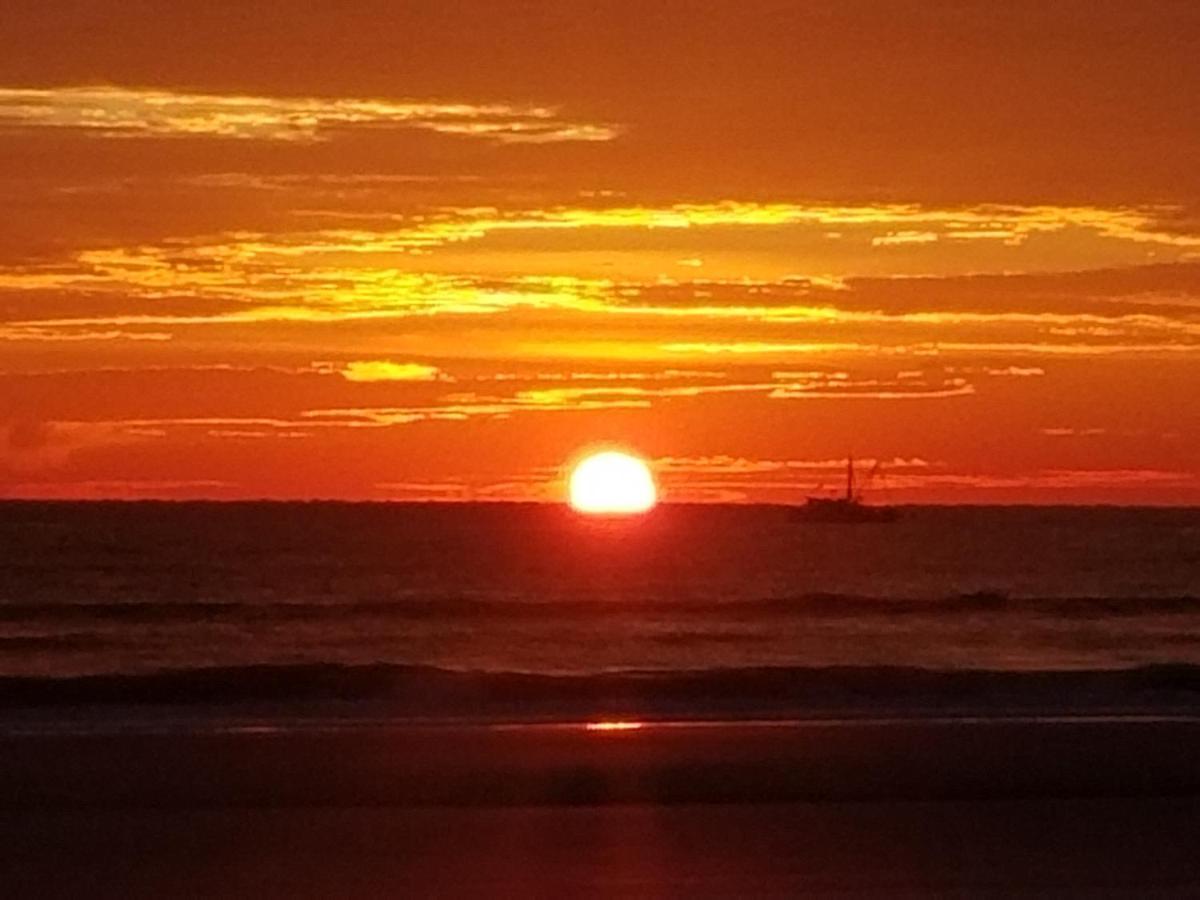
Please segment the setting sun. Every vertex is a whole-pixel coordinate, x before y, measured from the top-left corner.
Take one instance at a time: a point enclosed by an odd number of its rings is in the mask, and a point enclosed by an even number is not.
[[[657,502],[657,491],[650,469],[641,459],[622,452],[606,451],[588,456],[575,466],[569,484],[569,503],[577,511],[590,514],[629,514],[645,512]]]

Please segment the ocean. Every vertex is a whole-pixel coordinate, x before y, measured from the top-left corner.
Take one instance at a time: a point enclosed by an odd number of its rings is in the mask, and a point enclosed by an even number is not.
[[[1104,702],[1136,705],[1148,671],[1174,688],[1195,691],[1200,662],[1200,509],[913,507],[896,523],[847,525],[793,522],[784,507],[662,505],[645,517],[589,519],[562,507],[535,504],[87,503],[5,502],[0,508],[0,704],[383,699],[424,715],[493,707],[553,714],[556,704],[599,703],[618,694],[628,707],[651,693],[675,714],[803,705],[817,695],[861,698],[917,681],[940,696],[970,694],[985,676],[1007,697],[1049,690],[1066,701],[1109,693]]]

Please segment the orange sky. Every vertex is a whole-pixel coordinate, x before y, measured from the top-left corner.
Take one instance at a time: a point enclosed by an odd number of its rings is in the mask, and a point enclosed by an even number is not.
[[[876,497],[896,502],[1200,503],[1200,7],[1188,2],[933,3],[623,2],[289,3],[265,4],[5,3],[0,28],[0,497],[556,498],[564,462],[589,445],[621,443],[653,459],[667,499],[792,501],[835,483],[845,453],[884,463]]]

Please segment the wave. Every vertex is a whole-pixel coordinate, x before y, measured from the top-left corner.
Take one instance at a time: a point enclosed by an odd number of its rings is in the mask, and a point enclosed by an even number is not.
[[[21,654],[33,652],[88,650],[92,652],[107,642],[94,634],[86,632],[75,633],[40,635],[0,635],[0,655],[9,654]]]
[[[896,713],[905,711],[1090,710],[1165,708],[1200,710],[1200,665],[1170,664],[1106,670],[945,670],[890,666],[850,667],[767,667],[663,672],[634,670],[572,675],[472,671],[408,665],[345,665],[314,663],[159,670],[140,674],[115,673],[64,677],[0,677],[0,708],[108,705],[212,705],[341,701],[378,703],[388,715],[445,719],[466,717],[535,719],[618,714],[649,717],[743,717],[857,710]]]
[[[1013,597],[1001,592],[979,591],[928,598],[895,598],[837,593],[814,593],[762,598],[697,599],[691,598],[670,599],[638,597],[562,598],[476,597],[456,595],[311,602],[293,601],[226,601],[0,602],[0,622],[25,622],[75,620],[123,622],[291,621],[346,618],[355,616],[404,619],[495,617],[507,618],[687,611],[690,615],[755,614],[823,617],[975,614],[993,612],[1031,612],[1068,617],[1200,614],[1200,596],[1056,597]]]

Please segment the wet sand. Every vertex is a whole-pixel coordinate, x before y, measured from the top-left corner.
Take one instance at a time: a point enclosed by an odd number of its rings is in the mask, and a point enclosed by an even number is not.
[[[1028,796],[1200,796],[1200,719],[1189,717],[1014,717],[877,719],[810,721],[641,723],[610,729],[593,724],[433,725],[339,722],[227,724],[105,720],[102,728],[27,726],[0,736],[0,808],[63,806],[330,806],[414,805],[493,806],[635,803],[728,803],[833,800],[1005,799]]]
[[[984,896],[1196,896],[1200,891],[1200,753],[1200,722],[1184,718],[859,721],[653,725],[624,730],[589,730],[581,725],[494,727],[349,725],[276,728],[263,724],[191,731],[129,724],[123,731],[29,730],[0,738],[0,880],[9,896],[566,896],[919,896],[945,892]]]
[[[822,803],[743,805],[639,805],[466,808],[317,808],[186,810],[65,810],[0,814],[0,882],[11,897],[238,897],[269,898],[370,897],[883,897],[954,896],[1194,897],[1200,894],[1200,856],[1194,850],[1200,827],[1200,805],[1193,800],[1125,799],[1037,799],[961,802]]]

